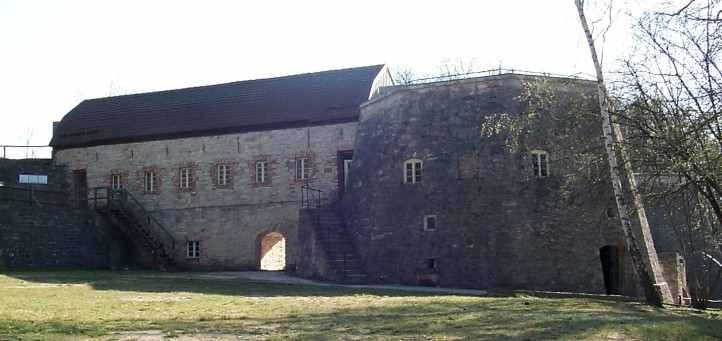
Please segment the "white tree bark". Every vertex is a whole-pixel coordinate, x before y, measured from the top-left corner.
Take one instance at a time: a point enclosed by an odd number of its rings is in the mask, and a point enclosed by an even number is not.
[[[618,124],[612,122],[607,91],[602,69],[595,46],[594,41],[584,10],[584,0],[574,0],[577,8],[580,21],[588,43],[593,63],[596,71],[598,96],[603,132],[610,170],[610,176],[627,251],[631,258],[640,284],[644,291],[648,303],[653,305],[660,306],[664,303],[674,303],[669,287],[665,281],[652,238],[646,215],[631,164],[623,145],[623,136]],[[629,215],[630,208],[625,198],[622,183],[622,176],[618,158],[621,158],[622,166],[625,172],[632,198],[632,207],[638,215],[639,226],[634,225]],[[637,235],[642,238],[640,243],[637,239]],[[635,235],[635,227],[639,229]]]

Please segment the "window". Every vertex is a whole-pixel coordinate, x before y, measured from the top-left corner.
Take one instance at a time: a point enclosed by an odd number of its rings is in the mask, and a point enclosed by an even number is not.
[[[179,185],[180,189],[187,189],[191,188],[192,180],[192,175],[191,168],[189,167],[184,167],[179,169]]]
[[[548,153],[540,150],[536,150],[531,152],[532,162],[532,166],[533,172],[536,177],[546,177],[549,175],[548,164]]]
[[[414,183],[421,182],[422,178],[422,167],[423,165],[421,160],[415,159],[409,159],[404,164],[404,183]]]
[[[112,174],[111,177],[111,186],[112,190],[117,191],[122,189],[122,178],[120,174]]]
[[[23,184],[48,184],[47,175],[32,175],[20,174],[19,176],[18,183]]]
[[[144,174],[144,189],[146,193],[152,193],[156,192],[156,184],[157,180],[156,176],[156,172],[151,170],[152,171],[145,171]]]
[[[437,216],[435,215],[426,215],[424,218],[424,230],[429,231],[435,231],[437,228]]]
[[[436,269],[436,263],[434,258],[427,258],[425,264],[426,262],[426,268],[430,270]]]
[[[188,241],[187,242],[187,257],[190,258],[199,258],[200,256],[200,241],[190,240]]]
[[[265,161],[257,161],[255,164],[255,180],[257,184],[265,184],[266,182],[267,162]]]
[[[295,175],[296,180],[305,180],[309,178],[311,174],[310,163],[309,159],[307,158],[300,158],[295,160]]]
[[[220,186],[226,186],[228,183],[228,165],[226,164],[218,164],[217,167],[217,185]]]

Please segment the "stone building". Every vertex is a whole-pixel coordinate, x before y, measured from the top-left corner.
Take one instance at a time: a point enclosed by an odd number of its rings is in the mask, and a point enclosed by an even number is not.
[[[349,159],[353,147],[360,104],[366,101],[382,86],[390,84],[390,75],[383,65],[373,66],[149,93],[86,100],[69,112],[57,126],[52,143],[55,163],[66,168],[77,197],[93,196],[93,188],[103,186],[126,190],[169,231],[177,246],[171,252],[176,264],[189,269],[277,269],[294,268],[300,189],[304,183],[329,193],[336,191],[343,179],[344,159]]]
[[[395,86],[386,67],[378,65],[356,68],[149,93],[87,100],[79,104],[58,123],[52,142],[55,163],[63,167],[78,199],[98,194],[92,188],[107,187],[127,193],[122,199],[142,206],[140,223],[121,215],[113,222],[166,230],[174,247],[154,239],[145,244],[162,246],[160,252],[175,265],[188,269],[236,269],[291,270],[302,276],[348,281],[439,285],[461,287],[527,289],[636,294],[631,266],[625,252],[608,176],[604,150],[601,143],[592,82],[574,79],[508,74],[401,87]],[[679,260],[673,253],[664,264],[679,275]]]

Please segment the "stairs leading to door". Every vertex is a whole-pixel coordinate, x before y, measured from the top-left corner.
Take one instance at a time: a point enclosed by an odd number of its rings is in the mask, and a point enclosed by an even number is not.
[[[320,208],[316,209],[312,209],[314,215],[317,235],[319,240],[325,251],[328,268],[328,279],[336,282],[353,284],[356,283],[366,283],[367,277],[360,260],[352,244],[344,223],[336,209],[332,208]]]
[[[151,255],[153,263],[162,271],[174,270],[177,266],[174,258],[175,246],[175,240],[165,227],[142,206],[131,194],[124,190],[115,191],[108,190],[106,205],[99,207],[96,201],[96,208],[107,217],[109,221],[132,241],[143,249],[145,253]]]

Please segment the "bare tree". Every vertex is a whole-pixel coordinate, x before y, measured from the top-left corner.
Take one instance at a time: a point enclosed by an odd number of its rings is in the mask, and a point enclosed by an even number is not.
[[[604,137],[610,171],[610,176],[627,250],[631,257],[634,268],[648,304],[658,306],[673,302],[670,290],[666,283],[660,266],[641,198],[629,159],[622,143],[623,139],[620,127],[612,122],[609,98],[601,62],[595,46],[595,41],[585,13],[585,0],[574,0],[577,10],[581,25],[588,43],[597,78],[597,93]],[[631,204],[626,200],[622,180],[624,176],[627,180],[632,199]],[[639,225],[634,225],[628,212],[637,212]]]
[[[711,291],[720,279],[720,250],[722,219],[722,119],[722,72],[720,62],[722,55],[722,0],[692,0],[677,8],[668,7],[657,11],[648,11],[635,20],[636,51],[624,61],[624,66],[617,98],[621,105],[616,117],[630,135],[627,145],[633,151],[637,167],[643,171],[653,198],[665,201],[675,200],[677,205],[683,204],[687,209],[679,213],[675,207],[668,207],[668,214],[678,213],[686,216],[685,221],[676,225],[681,249],[687,261],[688,277],[693,306],[704,308]]]

